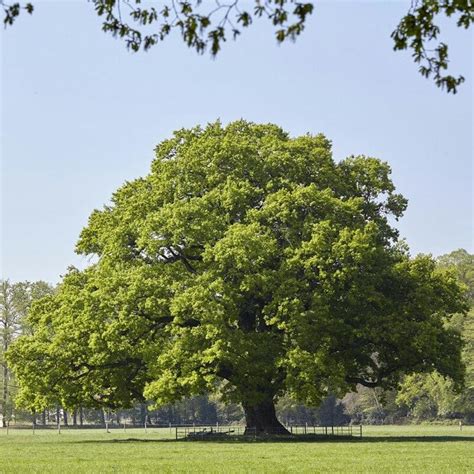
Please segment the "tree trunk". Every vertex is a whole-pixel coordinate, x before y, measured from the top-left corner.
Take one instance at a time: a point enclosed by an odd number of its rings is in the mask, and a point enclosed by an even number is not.
[[[146,421],[147,412],[147,408],[146,404],[142,403],[141,405],[140,403],[140,421],[141,425],[145,425]]]
[[[7,426],[7,419],[9,419],[7,406],[9,399],[9,372],[5,358],[5,354],[9,347],[9,344],[13,323],[12,309],[10,304],[11,302],[11,286],[8,280],[2,280],[1,287],[1,291],[0,295],[2,300],[2,304],[3,308],[0,314],[0,322],[2,327],[0,333],[2,341],[1,348],[2,354],[3,380],[1,406],[2,424],[3,428]]]
[[[8,395],[8,369],[5,362],[4,362],[3,367],[3,376],[2,399],[2,426],[5,427],[7,426],[8,410],[7,411]],[[6,350],[9,347],[6,347],[5,352]]]
[[[102,409],[100,409],[99,412],[100,421],[103,426],[107,425],[106,424],[106,415],[104,410]]]
[[[273,398],[255,404],[243,404],[243,408],[245,413],[246,425],[245,434],[268,434],[287,435],[291,433],[277,420]]]

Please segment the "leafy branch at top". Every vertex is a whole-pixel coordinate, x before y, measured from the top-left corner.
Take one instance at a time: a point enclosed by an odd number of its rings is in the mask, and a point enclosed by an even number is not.
[[[10,4],[4,1],[5,0],[0,0],[0,5],[3,9],[4,13],[4,19],[3,21],[5,26],[12,25],[21,12],[21,10],[24,10],[31,14],[33,13],[34,7],[31,3],[21,4],[17,2]]]
[[[163,0],[158,7],[150,5],[143,6],[142,0],[89,0],[93,5],[97,15],[103,18],[102,27],[104,31],[124,40],[128,49],[132,51],[147,50],[166,38],[174,30],[178,30],[186,45],[201,54],[208,50],[214,57],[229,37],[235,39],[258,18],[265,18],[273,24],[275,37],[279,43],[289,39],[294,41],[303,31],[308,17],[314,10],[314,1],[282,0],[254,0],[241,7],[240,0]],[[394,50],[403,50],[410,49],[421,74],[428,78],[432,77],[437,86],[451,93],[456,93],[460,84],[464,81],[464,77],[448,74],[448,45],[438,40],[440,29],[435,20],[438,16],[457,17],[457,26],[467,29],[474,20],[474,0],[412,0],[410,8],[391,35],[394,41]],[[4,10],[4,25],[11,25],[23,9],[32,14],[33,6],[30,2],[23,5],[19,3],[9,4],[0,0],[0,4]]]
[[[239,9],[239,0],[219,1],[215,0],[210,8],[211,1],[206,3],[206,12],[202,7],[202,0],[193,1],[169,0],[159,11],[154,7],[141,8],[141,0],[93,0],[92,2],[98,15],[104,17],[103,30],[117,37],[124,38],[128,48],[134,51],[147,50],[158,42],[163,40],[174,30],[178,30],[184,42],[199,53],[203,53],[208,48],[214,57],[229,36],[235,38],[241,34],[241,30],[251,25],[254,18],[268,18],[276,28],[276,37],[279,43],[289,38],[294,40],[303,30],[307,15],[313,12],[313,3],[282,0],[256,0],[253,9]],[[128,17],[124,20],[122,14],[122,5],[128,10]],[[146,28],[155,23],[156,28]]]
[[[414,60],[419,66],[419,72],[426,78],[432,77],[439,88],[445,88],[449,92],[456,93],[459,85],[466,79],[461,75],[456,77],[445,73],[448,67],[448,45],[442,42],[437,42],[440,31],[439,26],[434,23],[435,17],[442,13],[448,17],[457,16],[457,26],[468,29],[474,20],[474,2],[470,0],[413,0],[408,13],[404,16],[391,36],[394,41],[394,50],[401,50],[411,49]],[[435,42],[434,48],[429,47]]]

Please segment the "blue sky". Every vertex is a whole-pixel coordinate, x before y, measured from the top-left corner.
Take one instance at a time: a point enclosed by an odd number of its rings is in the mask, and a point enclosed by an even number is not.
[[[146,54],[129,54],[122,43],[102,33],[91,5],[84,1],[38,2],[34,16],[20,18],[15,26],[1,33],[2,59],[2,88],[1,275],[14,281],[43,279],[54,283],[70,264],[83,267],[88,261],[74,254],[74,244],[92,209],[101,207],[124,181],[147,174],[155,145],[177,129],[220,119],[225,123],[235,119],[277,123],[293,135],[323,132],[334,142],[334,156],[339,159],[351,154],[367,154],[390,162],[396,187],[409,199],[409,209],[397,226],[414,253],[422,252],[437,255],[462,247],[472,251],[473,196],[472,192],[473,118],[472,34],[443,23],[443,37],[450,45],[452,71],[463,73],[467,81],[456,96],[446,94],[419,75],[408,53],[393,53],[390,33],[407,8],[406,2],[319,2],[304,34],[295,42],[277,46],[269,26],[259,21],[236,42],[227,43],[217,59],[197,55],[173,37]]]

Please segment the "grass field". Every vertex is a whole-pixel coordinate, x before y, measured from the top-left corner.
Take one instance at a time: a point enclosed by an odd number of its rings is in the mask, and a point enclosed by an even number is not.
[[[65,430],[59,435],[54,431],[38,431],[33,435],[31,430],[10,430],[8,436],[5,430],[0,430],[0,473],[36,472],[41,473],[60,473],[175,472],[221,473],[236,472],[255,472],[282,473],[286,472],[377,473],[474,473],[474,426],[465,426],[461,432],[457,426],[414,426],[392,426],[364,427],[364,437],[360,439],[350,439],[284,442],[272,441],[174,441],[168,429],[150,430],[145,434],[143,429],[116,430],[108,434],[101,430]]]

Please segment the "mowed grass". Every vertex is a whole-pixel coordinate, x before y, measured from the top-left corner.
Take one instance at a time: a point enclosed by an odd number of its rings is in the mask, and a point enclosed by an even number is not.
[[[173,472],[208,473],[257,472],[280,473],[288,472],[375,473],[474,473],[474,426],[465,426],[461,432],[457,426],[398,426],[364,427],[364,438],[306,441],[175,441],[168,429],[145,431],[140,429],[115,430],[108,434],[101,430],[65,430],[59,435],[54,431],[38,431],[33,435],[31,430],[10,430],[8,436],[5,430],[0,430],[0,473],[13,473],[33,472],[42,473],[66,473]]]

